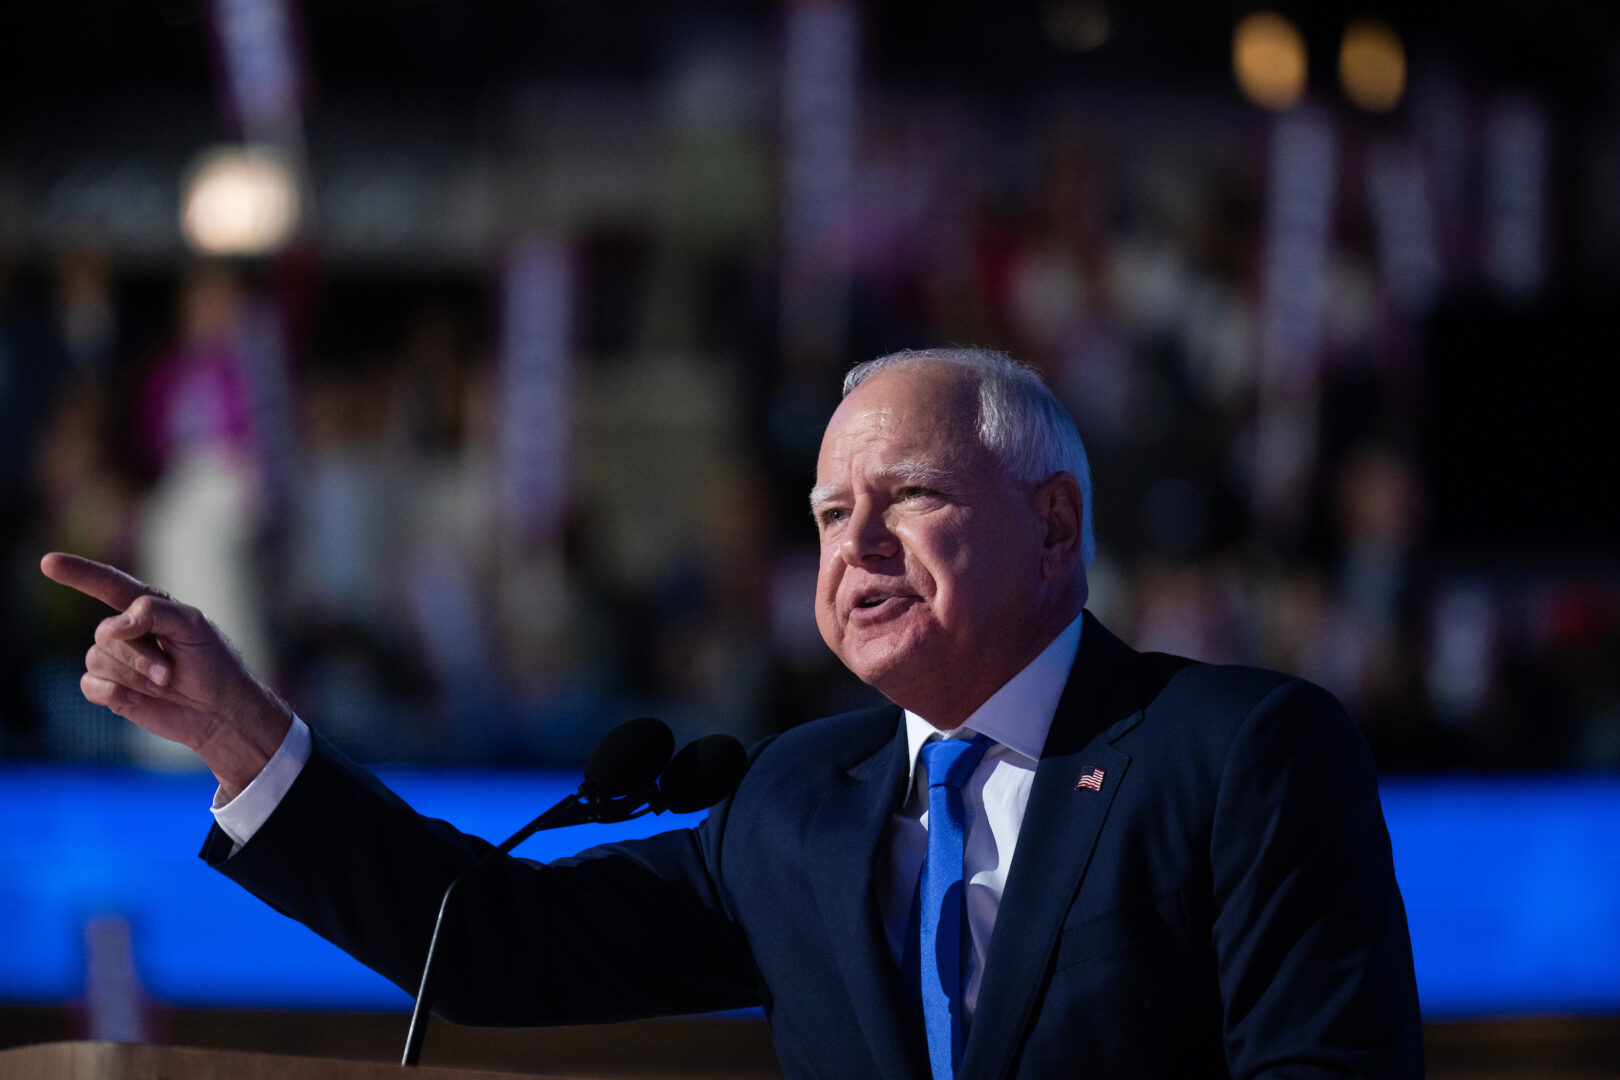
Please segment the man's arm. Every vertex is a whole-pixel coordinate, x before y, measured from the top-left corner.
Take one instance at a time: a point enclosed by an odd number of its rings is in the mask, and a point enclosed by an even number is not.
[[[1364,740],[1334,698],[1313,685],[1297,681],[1278,687],[1252,710],[1229,748],[1219,787],[1211,837],[1214,911],[1213,940],[1218,962],[1228,1062],[1233,1077],[1421,1077],[1424,1067],[1419,1010],[1408,929],[1378,795],[1375,770]]]
[[[712,815],[702,827],[601,847],[545,866],[510,856],[495,860],[459,884],[448,907],[436,968],[435,1013],[462,1024],[521,1025],[594,1022],[742,1007],[760,1003],[752,961],[741,932],[727,917],[709,866],[721,826]],[[417,813],[373,776],[316,735],[307,766],[253,840],[238,851],[220,830],[211,832],[201,854],[213,867],[279,911],[302,923],[410,993],[415,991],[443,889],[490,844]]]
[[[447,923],[437,999],[443,1016],[486,1024],[583,1022],[747,1006],[760,1000],[751,960],[741,934],[725,915],[707,866],[706,848],[719,843],[709,825],[599,849],[547,867],[508,857],[481,870],[459,887]],[[411,992],[415,987],[444,886],[490,845],[416,813],[376,779],[316,737],[303,751],[309,755],[247,845],[220,829],[212,830],[201,854],[217,869]],[[118,612],[99,624],[80,685],[86,697],[154,733],[194,749],[220,781],[222,797],[234,799],[255,780],[286,740],[293,721],[291,709],[252,675],[221,633],[201,612],[113,568],[81,557],[52,553],[40,563],[45,576],[103,601]]]
[[[74,555],[52,552],[41,560],[41,571],[53,580],[102,601],[118,613],[101,620],[87,655],[80,688],[89,701],[105,706],[144,729],[194,750],[218,779],[224,796],[232,799],[255,778],[283,742],[293,719],[289,708],[248,670],[226,638],[202,612],[112,567]]]

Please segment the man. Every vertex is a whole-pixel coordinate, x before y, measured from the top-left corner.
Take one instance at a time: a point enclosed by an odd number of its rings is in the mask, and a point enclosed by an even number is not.
[[[1091,548],[1088,468],[1074,425],[1035,375],[997,353],[958,350],[895,354],[855,369],[824,437],[811,504],[822,542],[816,620],[830,648],[895,705],[812,722],[756,747],[740,788],[697,829],[608,846],[544,867],[508,859],[467,881],[442,947],[441,1012],[473,1023],[570,1023],[763,1004],[784,1071],[794,1077],[1281,1077],[1422,1075],[1420,1024],[1408,937],[1369,755],[1354,727],[1324,691],[1283,675],[1134,653],[1082,610]],[[202,852],[214,866],[407,988],[415,986],[440,891],[484,844],[422,819],[308,729],[248,674],[201,615],[104,566],[53,554],[44,572],[124,611],[99,626],[82,685],[87,697],[198,751],[220,779],[219,823]],[[957,794],[929,774],[938,737],[980,756]],[[934,849],[961,844],[954,885]]]

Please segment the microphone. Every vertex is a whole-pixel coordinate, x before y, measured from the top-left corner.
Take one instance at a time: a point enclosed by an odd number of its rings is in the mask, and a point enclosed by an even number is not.
[[[659,774],[664,771],[674,751],[674,736],[662,721],[652,717],[640,717],[620,725],[607,734],[591,752],[584,767],[584,780],[575,796],[559,804],[536,822],[536,830],[586,822],[618,822],[637,816],[656,794]]]
[[[738,740],[728,735],[716,734],[700,738],[688,744],[670,762],[659,782],[657,794],[648,802],[653,813],[665,812],[688,813],[704,809],[731,795],[739,784],[747,766],[746,752]]]
[[[611,798],[629,795],[655,783],[674,753],[674,737],[664,722],[652,717],[640,717],[620,725],[603,738],[592,751],[584,767],[584,780],[579,793],[587,798]]]
[[[445,889],[429,945],[410,1022],[402,1066],[415,1066],[419,1059],[426,1026],[425,1016],[431,1004],[433,964],[445,915],[456,886],[500,855],[507,853],[540,830],[598,820],[622,820],[630,815],[615,816],[627,801],[633,803],[632,812],[648,802],[645,793],[669,761],[674,744],[673,735],[661,720],[643,716],[613,728],[594,748],[586,763],[584,779],[577,792],[564,798],[495,847],[486,851],[454,878]]]
[[[443,921],[454,890],[467,877],[541,830],[589,822],[606,823],[669,810],[684,814],[701,810],[732,794],[748,765],[742,743],[729,735],[710,735],[691,742],[671,759],[675,739],[665,724],[654,717],[641,717],[622,724],[606,734],[589,755],[580,787],[498,845],[485,852],[453,879],[444,891],[413,1008],[402,1065],[418,1065],[432,996],[431,975]]]

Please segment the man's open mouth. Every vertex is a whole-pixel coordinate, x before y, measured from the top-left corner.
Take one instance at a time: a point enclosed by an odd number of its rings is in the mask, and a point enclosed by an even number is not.
[[[898,606],[908,599],[908,595],[887,592],[859,596],[854,602],[851,608],[851,614],[858,614],[870,612],[876,613],[893,608],[898,610]]]

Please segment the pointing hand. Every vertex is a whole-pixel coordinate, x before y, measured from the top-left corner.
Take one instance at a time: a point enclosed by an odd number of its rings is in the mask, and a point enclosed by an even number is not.
[[[226,638],[202,612],[110,566],[71,554],[50,553],[41,560],[41,570],[48,578],[102,601],[118,613],[101,620],[86,656],[80,690],[91,703],[104,705],[144,729],[193,749],[219,780],[226,795],[232,798],[256,776],[282,741],[291,723],[291,710],[248,670]]]

